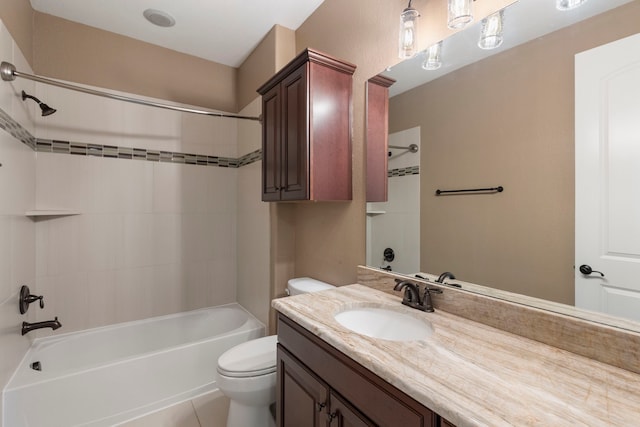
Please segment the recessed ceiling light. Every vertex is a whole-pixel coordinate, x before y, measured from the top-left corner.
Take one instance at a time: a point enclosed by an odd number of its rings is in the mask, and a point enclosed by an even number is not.
[[[155,25],[162,27],[170,27],[175,25],[175,20],[172,16],[165,12],[159,10],[151,9],[146,9],[143,13],[144,17],[150,22]]]

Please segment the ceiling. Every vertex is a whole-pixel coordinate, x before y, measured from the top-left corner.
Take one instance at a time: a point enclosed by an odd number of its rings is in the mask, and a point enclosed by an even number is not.
[[[322,4],[322,0],[137,0],[31,0],[32,7],[37,11],[126,36],[233,67],[240,65],[275,24],[295,30]],[[176,24],[172,27],[164,28],[153,25],[143,17],[143,11],[150,8],[163,11],[175,18]]]

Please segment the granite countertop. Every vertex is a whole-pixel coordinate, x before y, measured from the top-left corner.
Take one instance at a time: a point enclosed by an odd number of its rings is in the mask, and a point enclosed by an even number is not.
[[[640,424],[640,375],[438,310],[433,313],[424,313],[399,304],[402,298],[356,284],[320,292],[272,300],[273,307],[337,349],[459,427],[476,426],[631,426]],[[428,339],[420,341],[388,341],[357,334],[345,328],[335,321],[334,314],[351,307],[380,305],[429,321],[434,331]]]

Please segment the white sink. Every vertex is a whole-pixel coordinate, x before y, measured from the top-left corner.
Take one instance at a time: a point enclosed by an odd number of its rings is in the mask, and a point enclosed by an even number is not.
[[[395,341],[404,341],[423,340],[429,337],[433,333],[433,329],[430,323],[426,320],[398,311],[382,307],[358,307],[346,309],[334,315],[335,320],[344,327],[354,332],[370,337]]]

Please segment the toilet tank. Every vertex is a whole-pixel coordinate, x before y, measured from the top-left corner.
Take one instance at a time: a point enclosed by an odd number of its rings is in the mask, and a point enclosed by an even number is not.
[[[324,290],[329,289],[335,288],[336,287],[328,283],[324,282],[308,277],[302,277],[300,278],[293,278],[288,281],[288,286],[287,291],[288,295],[295,295],[316,292]]]

